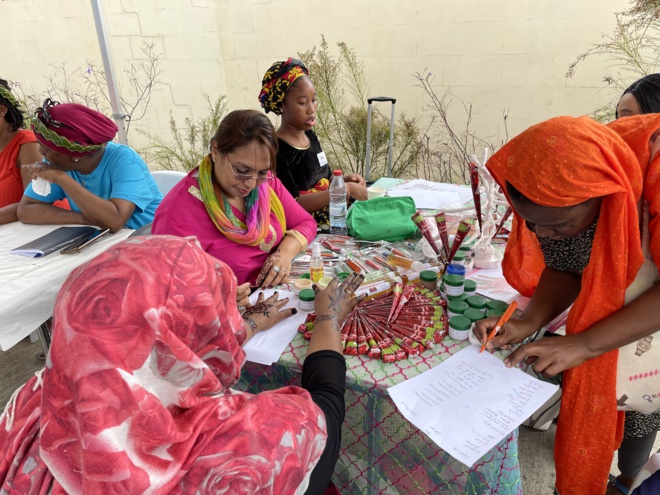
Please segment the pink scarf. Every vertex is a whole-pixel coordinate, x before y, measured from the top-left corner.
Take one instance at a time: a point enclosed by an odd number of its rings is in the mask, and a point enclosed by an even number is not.
[[[301,494],[306,490],[311,472],[326,445],[325,419],[306,391],[293,386],[253,395],[230,390],[239,377],[245,354],[241,347],[246,335],[235,301],[236,279],[226,265],[203,252],[193,239],[155,236],[131,239],[116,246],[71,273],[58,296],[55,307],[53,341],[44,375],[30,380],[11,401],[0,421],[0,482],[7,493],[43,494],[52,486],[53,493],[256,494]]]

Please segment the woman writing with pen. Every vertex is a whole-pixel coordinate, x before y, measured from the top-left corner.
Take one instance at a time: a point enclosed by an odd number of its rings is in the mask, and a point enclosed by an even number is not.
[[[587,118],[559,117],[532,127],[515,138],[492,157],[486,166],[505,192],[514,210],[514,221],[503,264],[503,271],[509,284],[531,299],[521,318],[508,321],[486,348],[506,348],[529,337],[570,306],[565,336],[540,340],[518,347],[505,362],[509,367],[532,357],[535,371],[551,377],[563,371],[563,394],[555,445],[556,487],[559,494],[601,495],[605,493],[613,452],[618,448],[623,432],[623,413],[617,413],[616,382],[618,348],[651,335],[660,325],[660,286],[653,286],[624,307],[626,290],[633,282],[644,259],[641,237],[645,207],[649,214],[650,254],[657,264],[660,259],[660,233],[657,229],[657,219],[660,212],[660,159],[656,156],[660,146],[660,115],[647,115],[621,119],[606,126]],[[495,322],[491,318],[476,326],[476,335],[483,342]]]

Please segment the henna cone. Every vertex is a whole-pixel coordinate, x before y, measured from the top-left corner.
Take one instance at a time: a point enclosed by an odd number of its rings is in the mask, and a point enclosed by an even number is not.
[[[476,214],[479,227],[481,233],[482,225],[481,198],[479,191],[479,175],[478,166],[473,162],[469,164],[470,175],[470,179],[471,187]]]
[[[504,215],[497,226],[497,227],[493,236],[493,238],[497,236],[502,229],[504,224],[512,213],[512,208],[509,206],[506,211]]]
[[[435,215],[435,219],[438,229],[440,238],[442,243],[444,254],[444,258],[448,260],[449,254],[449,241],[446,220],[446,216],[444,212],[440,212]]]
[[[442,256],[436,244],[428,224],[419,209],[411,218],[425,239],[427,240],[438,257]]]

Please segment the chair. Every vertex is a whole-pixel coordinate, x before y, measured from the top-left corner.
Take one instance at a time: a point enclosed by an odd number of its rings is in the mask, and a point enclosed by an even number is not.
[[[161,170],[151,172],[151,174],[163,196],[164,196],[182,179],[188,174],[179,171]]]

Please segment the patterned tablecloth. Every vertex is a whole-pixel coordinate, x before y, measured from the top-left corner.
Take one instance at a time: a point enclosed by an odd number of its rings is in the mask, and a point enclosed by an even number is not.
[[[427,371],[467,345],[467,342],[458,342],[446,337],[442,343],[416,357],[388,364],[365,356],[346,356],[348,369],[345,401],[347,410],[343,431],[341,452],[335,471],[334,482],[342,494],[378,494],[389,495],[418,494],[495,495],[522,494],[516,430],[501,442],[470,469],[442,450],[425,435],[400,415],[387,393],[387,388]],[[297,385],[308,343],[298,333],[276,365],[269,367],[246,362],[238,388],[252,392],[275,389],[285,385]]]

